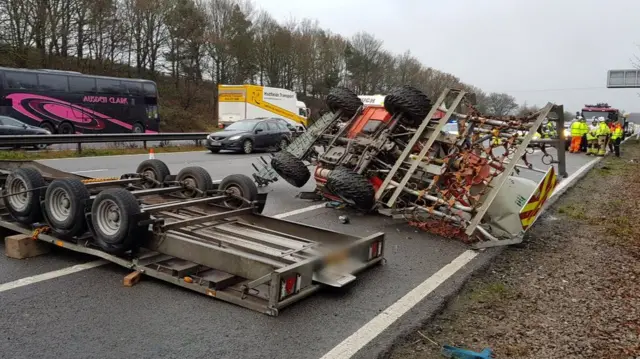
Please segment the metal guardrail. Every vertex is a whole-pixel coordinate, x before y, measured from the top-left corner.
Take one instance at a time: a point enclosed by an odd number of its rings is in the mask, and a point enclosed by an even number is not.
[[[169,133],[147,134],[126,133],[112,134],[79,134],[63,135],[59,134],[53,135],[31,135],[9,136],[0,136],[0,146],[34,146],[44,144],[50,145],[55,144],[77,144],[78,151],[81,151],[81,144],[86,143],[131,142],[143,142],[145,149],[148,141],[186,141],[190,140],[197,141],[204,141],[209,134],[206,132],[199,132],[195,133]]]

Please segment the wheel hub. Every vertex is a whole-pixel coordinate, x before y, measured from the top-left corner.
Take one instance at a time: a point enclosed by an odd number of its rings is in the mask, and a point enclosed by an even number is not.
[[[17,210],[24,210],[27,206],[30,199],[31,193],[27,192],[27,186],[25,182],[20,178],[14,178],[11,182],[8,189],[9,194],[16,194],[12,195],[8,198],[11,206],[12,207]]]

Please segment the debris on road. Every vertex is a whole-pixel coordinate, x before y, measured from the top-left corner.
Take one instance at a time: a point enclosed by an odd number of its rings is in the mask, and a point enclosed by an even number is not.
[[[476,273],[459,295],[453,298],[446,309],[419,331],[437,342],[447,342],[460,347],[492,347],[497,358],[531,359],[536,358],[601,358],[632,359],[640,357],[640,226],[640,164],[629,162],[628,158],[640,158],[640,145],[634,142],[623,145],[623,158],[608,157],[556,203],[528,234],[528,239],[520,246],[508,248],[490,264],[484,273]],[[390,357],[394,359],[413,359],[440,358],[440,348],[415,333],[396,346]],[[558,220],[548,220],[552,215]]]
[[[338,218],[340,222],[340,223],[345,224],[349,224],[350,222],[350,221],[349,217],[345,215],[342,215],[338,217]]]
[[[493,357],[492,352],[490,348],[485,348],[480,352],[476,352],[469,350],[455,347],[447,345],[446,344],[443,348],[442,352],[445,357],[453,359],[490,359]]]

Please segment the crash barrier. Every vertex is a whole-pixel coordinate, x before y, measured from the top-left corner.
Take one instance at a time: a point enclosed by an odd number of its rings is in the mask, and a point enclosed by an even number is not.
[[[364,211],[372,211],[405,220],[414,226],[447,237],[457,237],[480,248],[521,242],[524,232],[533,224],[556,185],[558,173],[566,178],[563,107],[549,103],[540,110],[523,117],[497,117],[483,116],[475,109],[473,96],[465,91],[446,88],[433,104],[420,90],[405,86],[392,91],[385,99],[384,106],[364,106],[354,93],[346,89],[333,89],[326,99],[330,110],[285,150],[274,155],[270,162],[263,158],[255,166],[254,180],[260,185],[267,185],[281,178],[296,187],[303,187],[313,175],[306,166],[314,165],[315,192],[300,193],[300,198],[337,200]],[[556,139],[533,139],[544,121],[553,121],[560,136]],[[442,130],[452,117],[457,120],[457,134],[447,133]],[[534,167],[530,160],[538,149],[542,154],[542,168]],[[548,151],[551,144],[555,149],[555,154]]]
[[[382,262],[384,255],[384,232],[358,237],[261,215],[268,194],[261,194],[249,176],[231,175],[214,183],[207,171],[200,167],[185,167],[175,176],[162,161],[154,159],[142,162],[135,172],[115,178],[94,179],[60,171],[32,161],[0,161],[0,180],[2,204],[0,208],[0,226],[67,249],[100,257],[133,271],[124,282],[132,283],[135,277],[144,274],[219,299],[274,316],[283,308],[308,296],[325,286],[341,288],[354,281],[356,274]]]
[[[186,141],[190,140],[197,141],[204,141],[209,133],[196,133],[168,133],[146,134],[130,133],[108,134],[77,134],[31,135],[9,136],[0,136],[0,143],[4,146],[10,146],[35,147],[40,145],[63,144],[77,144],[77,151],[81,152],[83,143],[133,142],[142,142],[144,148],[147,148],[147,142],[152,141]]]

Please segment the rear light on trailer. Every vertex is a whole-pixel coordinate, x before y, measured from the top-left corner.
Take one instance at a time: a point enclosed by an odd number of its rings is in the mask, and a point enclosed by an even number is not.
[[[297,273],[286,278],[281,279],[280,300],[290,296],[296,294],[300,291],[301,280],[301,276]]]
[[[369,249],[368,261],[369,260],[371,260],[380,256],[381,256],[383,247],[383,242],[381,241],[376,241],[372,243],[371,242]]]

